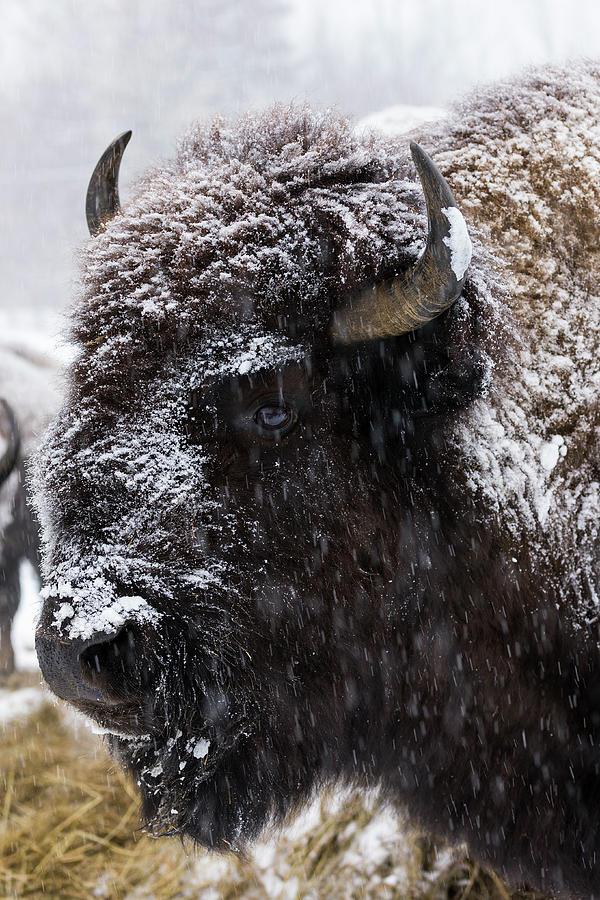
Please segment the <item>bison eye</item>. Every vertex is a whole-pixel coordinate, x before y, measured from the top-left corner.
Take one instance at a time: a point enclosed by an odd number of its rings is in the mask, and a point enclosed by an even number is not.
[[[288,406],[269,405],[261,406],[254,414],[254,421],[264,432],[271,433],[275,432],[280,433],[285,431],[294,423],[294,415],[292,410]]]

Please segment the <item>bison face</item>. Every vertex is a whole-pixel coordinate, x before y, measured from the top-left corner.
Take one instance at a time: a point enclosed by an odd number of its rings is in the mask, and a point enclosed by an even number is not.
[[[340,772],[341,758],[382,699],[381,657],[387,596],[408,592],[419,562],[427,558],[425,534],[417,541],[407,495],[416,489],[406,433],[411,424],[397,409],[383,416],[358,373],[378,364],[378,350],[347,357],[315,354],[299,343],[248,326],[167,356],[152,377],[135,379],[135,389],[84,398],[70,404],[52,427],[43,452],[48,545],[46,601],[38,632],[38,652],[45,677],[55,691],[112,733],[112,749],[135,773],[143,792],[146,816],[163,829],[183,830],[213,847],[251,834],[274,812],[307,793],[316,779]],[[384,468],[384,430],[396,432],[395,451],[393,493],[373,481],[373,470]],[[397,385],[409,396],[412,362],[403,376],[398,366]],[[404,561],[400,577],[392,566],[400,552]]]
[[[145,815],[158,829],[187,833],[211,847],[235,846],[328,778],[372,773],[379,750],[383,711],[401,705],[409,632],[431,573],[444,580],[448,554],[437,539],[437,452],[446,413],[479,391],[485,373],[477,352],[451,337],[474,315],[465,301],[437,319],[461,294],[468,251],[450,189],[422,151],[413,148],[425,192],[430,229],[426,250],[415,265],[386,264],[401,273],[346,307],[335,300],[335,290],[358,251],[342,234],[365,191],[382,233],[372,247],[396,253],[399,228],[384,204],[397,211],[402,186],[382,189],[379,182],[394,177],[395,160],[356,167],[365,154],[355,150],[344,174],[336,160],[340,145],[331,146],[333,176],[317,162],[324,184],[314,196],[299,199],[295,174],[286,207],[280,166],[289,161],[298,126],[283,123],[278,157],[263,163],[278,175],[259,173],[236,158],[217,163],[230,179],[217,196],[211,181],[185,168],[150,194],[127,217],[117,216],[92,246],[87,276],[89,291],[78,316],[80,355],[72,367],[68,402],[47,435],[37,466],[48,578],[36,642],[42,670],[52,689],[109,731],[112,750],[135,775],[142,790]],[[220,286],[229,284],[225,261],[211,256],[221,240],[253,275],[217,304]],[[95,232],[117,200],[104,188],[88,194],[88,217]],[[315,153],[301,141],[294,164],[302,174]],[[241,142],[253,166],[262,132]],[[362,282],[381,265],[378,257],[359,264]],[[319,154],[331,135],[328,127],[312,136]],[[198,288],[199,271],[212,273],[209,288]],[[246,223],[248,243],[238,245],[239,220]]]

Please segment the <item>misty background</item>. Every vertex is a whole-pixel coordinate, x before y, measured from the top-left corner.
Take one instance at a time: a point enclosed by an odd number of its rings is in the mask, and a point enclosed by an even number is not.
[[[358,118],[394,104],[445,105],[479,82],[511,74],[529,64],[581,56],[600,56],[600,4],[595,0],[504,0],[501,7],[465,0],[206,0],[0,0],[0,176],[2,195],[0,210],[0,310],[5,317],[29,311],[39,322],[70,303],[76,276],[76,251],[87,239],[84,209],[85,190],[95,162],[113,137],[130,127],[134,131],[121,172],[121,199],[127,201],[128,187],[148,165],[173,153],[176,139],[194,119],[233,114],[280,100],[309,100]]]

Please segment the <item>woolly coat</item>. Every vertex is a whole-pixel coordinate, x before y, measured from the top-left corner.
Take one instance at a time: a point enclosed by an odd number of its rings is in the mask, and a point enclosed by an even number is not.
[[[81,293],[71,317],[79,354],[71,368],[67,403],[47,437],[38,464],[38,501],[45,528],[47,582],[41,631],[70,642],[131,623],[142,633],[152,697],[136,686],[152,741],[114,737],[113,748],[141,783],[147,818],[212,846],[243,841],[330,777],[372,777],[435,832],[466,839],[483,858],[540,886],[591,888],[598,884],[595,770],[598,593],[600,312],[598,281],[600,68],[583,61],[564,69],[550,67],[478,92],[456,107],[450,119],[414,134],[446,177],[469,224],[474,250],[462,298],[421,333],[355,348],[332,347],[328,323],[360,288],[409,267],[422,251],[427,221],[406,141],[358,132],[336,115],[293,106],[191,129],[174,159],[149,173],[126,208],[91,242],[85,253]],[[290,382],[305,420],[299,443],[266,450],[243,436],[230,441],[224,415],[254,380],[271,384],[271,399]]]

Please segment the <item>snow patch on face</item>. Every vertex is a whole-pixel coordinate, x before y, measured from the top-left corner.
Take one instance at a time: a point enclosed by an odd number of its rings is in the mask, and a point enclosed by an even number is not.
[[[460,211],[457,207],[449,207],[440,209],[446,217],[450,225],[450,234],[443,238],[443,243],[451,250],[451,267],[458,281],[462,280],[471,260],[472,252],[472,244],[468,232],[465,220]]]
[[[161,618],[160,614],[148,604],[144,598],[137,596],[127,596],[118,598],[107,605],[98,604],[94,609],[87,602],[85,613],[75,614],[75,610],[70,603],[62,603],[55,616],[55,626],[62,631],[65,622],[71,620],[67,631],[69,639],[87,639],[99,633],[111,633],[128,623],[146,624],[155,623]],[[52,585],[48,585],[40,594],[44,598],[52,597]],[[88,602],[91,595],[86,593]]]
[[[210,745],[210,741],[203,738],[197,741],[193,749],[193,756],[198,759],[203,759],[207,756]]]
[[[241,375],[251,373],[266,367],[274,367],[280,364],[294,360],[300,360],[305,354],[304,348],[298,346],[291,349],[288,342],[282,338],[275,335],[260,335],[251,339],[248,349],[241,352],[232,360],[231,369]]]
[[[284,334],[266,333],[260,326],[253,324],[245,324],[237,332],[225,331],[215,331],[204,345],[202,358],[198,360],[197,371],[201,372],[203,379],[216,376],[253,374],[262,369],[272,369],[290,362],[300,362],[307,354],[308,348],[301,344],[292,344]]]
[[[116,730],[115,728],[109,728],[101,725],[93,719],[73,709],[73,714],[94,734],[101,736],[108,736],[117,737],[127,741],[144,742],[151,740],[151,734],[134,734],[129,732]]]
[[[54,619],[55,623],[60,630],[64,622],[75,617],[75,610],[71,604],[66,602],[61,604],[55,614]],[[42,589],[41,594],[42,598],[48,595],[44,592],[48,589]],[[61,584],[61,592],[64,588]],[[62,592],[59,596],[63,596]]]
[[[542,443],[539,453],[541,465],[546,471],[551,472],[557,464],[560,457],[564,457],[567,452],[567,448],[562,436],[558,435],[554,435],[549,442]]]

